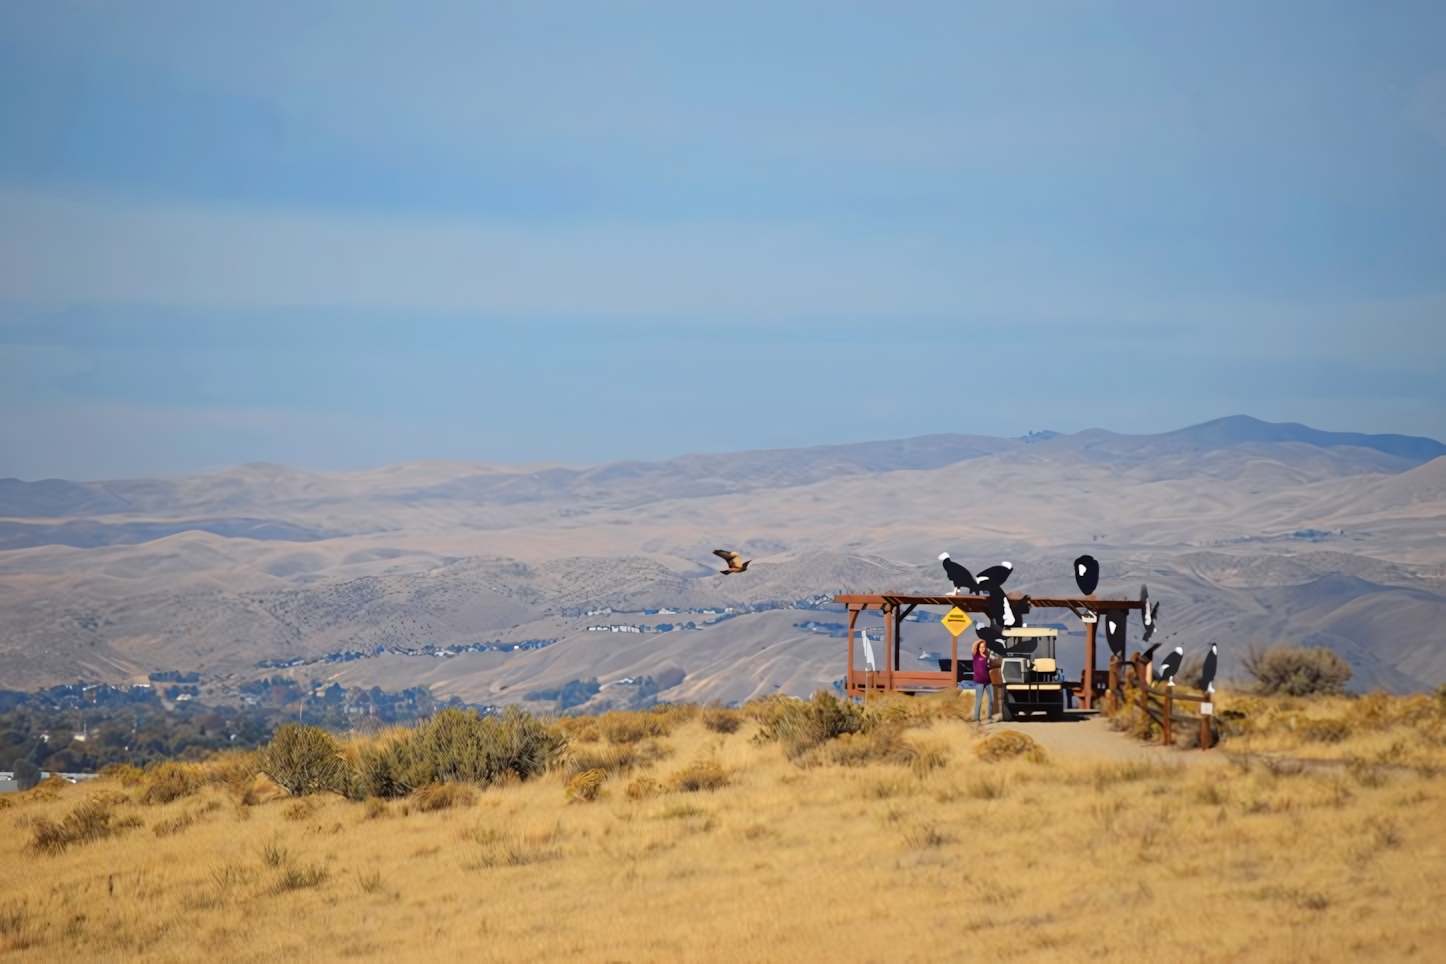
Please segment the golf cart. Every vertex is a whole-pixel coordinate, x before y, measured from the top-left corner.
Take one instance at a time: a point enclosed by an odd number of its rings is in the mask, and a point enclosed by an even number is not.
[[[1001,720],[1006,722],[1022,716],[1042,714],[1051,719],[1061,718],[1065,708],[1065,693],[1064,678],[1055,658],[1057,630],[1049,628],[1023,627],[1002,630],[1003,651],[993,650],[1003,658],[1000,668],[1002,683],[995,690],[1000,699]]]

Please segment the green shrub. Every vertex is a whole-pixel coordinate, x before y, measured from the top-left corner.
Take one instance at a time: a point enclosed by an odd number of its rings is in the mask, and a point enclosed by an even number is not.
[[[1341,693],[1352,675],[1351,667],[1330,649],[1280,645],[1261,651],[1251,648],[1243,660],[1245,669],[1257,682],[1259,690],[1266,695],[1279,693],[1297,697]]]
[[[540,775],[559,760],[568,743],[562,733],[512,706],[499,717],[480,717],[475,710],[445,709],[413,730],[395,730],[373,741],[355,741],[342,752],[349,768],[348,793],[355,799],[400,797],[431,784],[464,783],[485,786],[507,777],[524,780]]]
[[[326,791],[347,792],[350,777],[340,756],[338,744],[328,732],[316,727],[289,723],[278,729],[270,742],[260,753],[260,771],[293,795],[300,796]]]
[[[790,759],[797,759],[812,748],[842,735],[860,733],[872,728],[861,707],[851,703],[838,700],[828,692],[820,690],[808,701],[794,700],[770,704],[769,709],[773,711],[764,716],[765,722],[758,736],[759,741],[780,741]]]

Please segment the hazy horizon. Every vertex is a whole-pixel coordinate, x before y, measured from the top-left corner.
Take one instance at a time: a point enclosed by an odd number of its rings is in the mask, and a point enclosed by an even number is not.
[[[151,0],[122,6],[23,2],[0,9],[0,477],[91,479],[183,474],[257,460],[339,471],[420,459],[584,463],[964,432],[1016,437],[1033,430],[1161,433],[1236,412],[1331,430],[1446,437],[1446,7],[1427,3],[1225,3],[1192,10],[1147,3],[819,4],[439,4],[427,8],[261,2],[232,10]]]

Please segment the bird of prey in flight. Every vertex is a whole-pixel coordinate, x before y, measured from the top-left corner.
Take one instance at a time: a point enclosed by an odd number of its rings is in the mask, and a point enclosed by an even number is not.
[[[732,574],[746,571],[752,560],[743,560],[741,554],[735,551],[720,549],[714,549],[713,554],[723,559],[730,568],[720,571],[720,574]]]

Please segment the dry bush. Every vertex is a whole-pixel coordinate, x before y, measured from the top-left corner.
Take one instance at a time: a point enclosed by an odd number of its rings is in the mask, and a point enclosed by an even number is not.
[[[141,825],[142,821],[133,815],[116,819],[113,806],[105,800],[88,797],[57,823],[41,816],[32,823],[32,845],[37,851],[53,855],[61,854],[71,845],[91,842],[109,837]]]
[[[128,788],[133,787],[140,783],[144,777],[144,770],[131,764],[123,763],[117,763],[104,766],[99,772],[100,777],[117,780],[123,786]]]
[[[656,779],[644,776],[634,780],[626,787],[625,796],[630,800],[643,800],[657,795],[665,791]]]
[[[476,790],[467,783],[434,783],[423,786],[414,792],[411,798],[420,812],[430,812],[450,808],[471,806],[476,802],[477,796]]]
[[[164,804],[198,793],[205,784],[205,773],[199,765],[166,762],[147,770],[142,782],[143,788],[140,797],[140,802],[153,805]]]
[[[284,819],[295,821],[303,821],[308,819],[316,812],[316,806],[311,800],[301,799],[291,802],[283,811]]]
[[[366,819],[377,819],[389,815],[389,808],[387,802],[382,798],[373,796],[369,797],[365,800],[365,815]]]
[[[1251,646],[1243,660],[1244,669],[1256,680],[1260,692],[1265,695],[1280,693],[1298,697],[1341,693],[1352,674],[1349,664],[1330,649],[1277,645],[1262,651]]]
[[[313,864],[302,867],[288,865],[283,867],[274,889],[278,893],[319,886],[329,878],[329,873],[323,866]]]
[[[555,827],[547,831],[526,833],[490,828],[473,832],[471,836],[481,847],[474,868],[511,867],[524,866],[559,859],[562,855],[561,848],[556,845],[561,835],[559,829]]]
[[[210,783],[224,787],[233,797],[241,798],[244,803],[247,796],[255,797],[254,785],[256,776],[261,772],[260,756],[256,751],[240,750],[227,750],[216,754],[206,761],[206,772]]]
[[[739,711],[715,706],[708,706],[701,712],[701,721],[708,730],[722,734],[731,734],[736,732],[742,727],[743,717]]]
[[[288,723],[278,729],[270,742],[260,753],[260,770],[295,797],[326,791],[342,793],[348,789],[348,773],[340,757],[335,739],[326,731],[316,727]]]
[[[198,815],[193,811],[187,811],[177,816],[159,821],[152,826],[152,830],[156,837],[165,837],[179,833],[194,824]]]
[[[1005,730],[993,734],[978,744],[975,748],[976,755],[985,762],[996,762],[1023,757],[1033,762],[1042,762],[1046,759],[1043,749],[1028,735],[1010,730]]]
[[[604,769],[610,775],[619,775],[638,767],[650,766],[670,755],[671,751],[665,744],[654,738],[635,743],[608,744],[596,743],[570,746],[562,761],[561,768],[569,776],[599,768]]]
[[[1300,728],[1300,734],[1303,739],[1309,742],[1332,743],[1340,743],[1351,735],[1352,730],[1350,724],[1344,720],[1338,719],[1314,719],[1304,721]]]
[[[572,778],[566,786],[565,798],[573,802],[588,802],[595,801],[600,795],[605,781],[608,775],[608,771],[602,768],[594,768],[578,774]]]
[[[863,710],[853,703],[838,700],[826,691],[820,690],[809,700],[766,701],[761,704],[769,709],[762,728],[756,738],[761,742],[778,741],[782,743],[786,754],[790,759],[799,760],[812,748],[846,734],[856,734],[866,731],[871,725]]]
[[[599,716],[596,721],[597,730],[612,744],[633,744],[646,739],[668,736],[679,721],[673,715],[666,713],[612,711]]]
[[[669,784],[672,789],[682,792],[712,791],[726,786],[729,782],[729,774],[716,760],[698,760],[672,775],[669,780]]]

